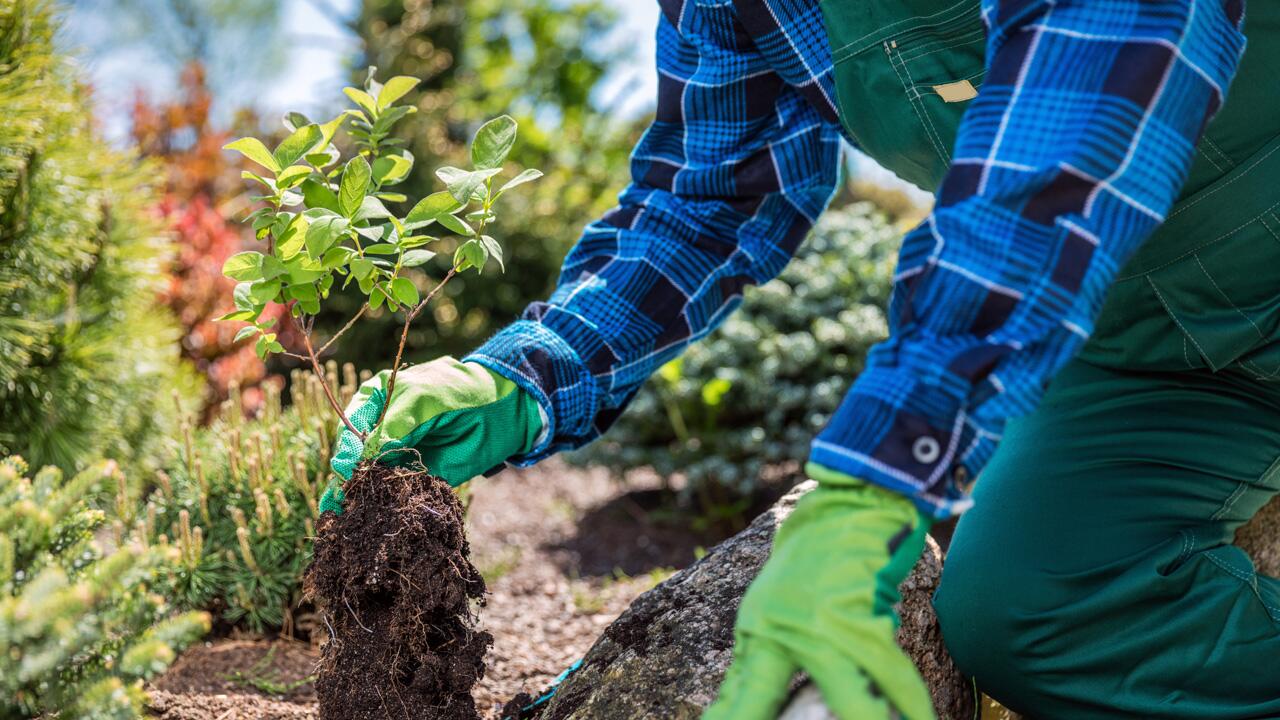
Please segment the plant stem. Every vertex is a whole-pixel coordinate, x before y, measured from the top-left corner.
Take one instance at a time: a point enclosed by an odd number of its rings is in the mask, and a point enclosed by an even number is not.
[[[334,342],[349,330],[363,315],[369,308],[367,301],[360,309],[347,323],[347,324],[334,335],[316,352],[317,356],[322,356]]]
[[[316,353],[312,345],[309,329],[304,329],[290,311],[289,314],[290,320],[298,331],[302,335],[313,370],[320,382],[330,406],[337,414],[347,428],[349,430],[363,441],[366,437],[366,434],[359,432],[347,417],[332,392],[323,369],[320,364]]]
[[[411,310],[406,313],[394,363],[388,381],[383,408],[372,427],[376,428],[382,421],[390,405],[396,378],[400,367],[409,329],[413,321],[421,311],[430,301],[457,273],[456,268],[451,268],[444,278]]]

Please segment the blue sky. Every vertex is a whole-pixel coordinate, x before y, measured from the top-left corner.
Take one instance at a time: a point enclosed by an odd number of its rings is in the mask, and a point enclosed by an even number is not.
[[[307,72],[284,72],[273,78],[254,106],[266,116],[281,114],[286,111],[321,112],[331,106],[348,77],[348,65],[359,48],[355,40],[307,0],[283,0],[284,25],[297,40],[288,50],[290,68],[305,68]],[[176,87],[176,73],[159,58],[142,51],[129,51],[102,57],[80,52],[80,61],[93,82],[98,112],[110,137],[120,142],[127,132],[127,115],[137,88],[156,98],[168,97]],[[652,63],[658,8],[656,0],[605,0],[616,8],[622,19],[613,39],[619,52],[633,53],[637,62],[623,63],[601,88],[600,98],[624,113],[636,115],[650,111],[656,91],[656,79]],[[92,10],[92,4],[63,0],[69,10],[61,40],[69,48],[83,47],[99,41],[105,35],[121,29],[112,27],[112,19]],[[330,5],[349,15],[354,13],[359,0],[329,0]]]

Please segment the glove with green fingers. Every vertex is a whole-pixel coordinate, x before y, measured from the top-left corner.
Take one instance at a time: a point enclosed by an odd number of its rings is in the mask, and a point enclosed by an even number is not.
[[[431,472],[456,487],[474,477],[494,470],[509,458],[531,451],[544,425],[537,402],[512,381],[480,365],[447,357],[401,370],[396,377],[392,397],[380,425],[369,432],[387,404],[386,387],[391,371],[384,371],[363,384],[346,408],[346,416],[357,431],[369,434],[364,441],[343,424],[337,451],[331,461],[332,470],[347,481],[362,460],[372,458],[389,465],[420,460]],[[319,510],[341,513],[343,498],[341,487],[334,484],[322,497]]]
[[[736,623],[734,659],[715,703],[705,712],[704,720],[774,720],[787,696],[794,672],[804,670],[818,686],[829,708],[842,720],[933,719],[931,697],[911,662],[895,643],[897,620],[893,607],[901,598],[897,589],[920,557],[931,522],[906,498],[810,462],[806,470],[820,485],[802,499],[777,533],[770,558],[742,600]]]

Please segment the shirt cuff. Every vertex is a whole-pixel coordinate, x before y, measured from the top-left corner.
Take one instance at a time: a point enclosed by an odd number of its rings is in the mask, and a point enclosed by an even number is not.
[[[513,381],[538,402],[544,422],[544,428],[531,451],[507,460],[510,465],[526,467],[558,452],[579,447],[595,438],[593,423],[599,403],[599,392],[595,380],[577,353],[559,334],[537,321],[518,320],[500,331],[463,360],[479,364]]]
[[[919,382],[913,374],[899,368],[869,368],[862,373],[824,429],[812,443],[810,460],[827,468],[893,490],[911,499],[922,512],[938,520],[958,515],[973,504],[969,496],[973,480],[994,451],[999,437],[981,428],[965,411],[962,401]]]

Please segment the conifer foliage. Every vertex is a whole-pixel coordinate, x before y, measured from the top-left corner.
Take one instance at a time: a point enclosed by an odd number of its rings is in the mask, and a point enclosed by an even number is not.
[[[221,404],[208,427],[196,428],[193,417],[183,422],[181,444],[165,471],[156,474],[155,488],[145,502],[146,532],[153,541],[170,538],[179,551],[179,562],[163,592],[183,608],[212,610],[221,622],[259,632],[283,630],[286,635],[309,632],[311,615],[302,612],[301,579],[311,557],[319,497],[329,477],[328,461],[335,423],[317,375],[295,370],[290,387],[293,403],[282,407],[278,382],[262,383],[263,401],[251,412],[240,389],[232,384],[230,398]],[[355,392],[358,378],[352,365],[345,366],[340,380],[337,365],[329,362],[324,378],[339,401],[345,404]]]
[[[153,168],[108,149],[94,131],[85,98],[66,59],[53,52],[50,4],[39,0],[0,0],[0,152],[0,454],[21,454],[36,466],[52,464],[70,472],[105,454],[131,465],[147,458],[163,428],[172,425],[175,410],[169,395],[177,384],[190,389],[195,378],[180,371],[176,327],[167,313],[157,312],[156,303],[170,246],[151,214]]]
[[[129,489],[115,463],[98,464],[65,481],[60,470],[48,467],[28,478],[28,466],[20,457],[0,459],[0,717],[119,720],[143,717],[144,698],[142,681],[164,670],[174,660],[177,650],[209,631],[209,618],[201,612],[174,615],[156,587],[169,574],[177,551],[165,543],[145,544],[130,512]]]

